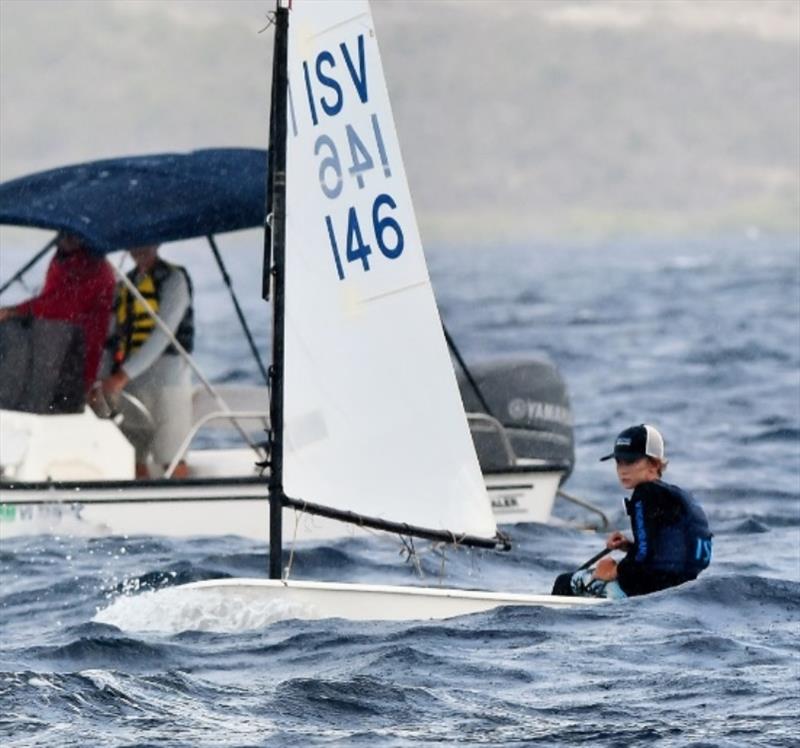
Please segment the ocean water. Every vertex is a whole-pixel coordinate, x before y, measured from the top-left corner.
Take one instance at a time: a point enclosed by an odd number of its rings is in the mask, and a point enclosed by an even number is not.
[[[587,246],[430,249],[429,265],[444,319],[467,360],[545,353],[556,362],[569,385],[576,422],[577,465],[566,489],[601,506],[622,527],[621,488],[609,463],[598,463],[619,430],[635,422],[653,422],[663,430],[671,462],[665,478],[693,490],[707,509],[715,534],[714,561],[700,579],[677,589],[588,609],[555,610],[510,607],[438,622],[363,622],[287,619],[279,609],[199,611],[170,605],[168,588],[187,581],[231,575],[259,576],[266,569],[266,548],[234,537],[178,540],[154,536],[97,538],[31,537],[4,542],[0,551],[0,736],[3,746],[204,746],[408,745],[793,746],[800,744],[800,325],[800,247],[796,238],[747,237]],[[508,553],[458,550],[441,555],[419,543],[418,565],[408,562],[396,541],[379,536],[296,549],[292,575],[299,579],[425,584],[546,593],[557,574],[576,567],[603,547],[603,535],[558,526],[508,526],[515,547]],[[256,368],[232,349],[235,330],[212,270],[192,265],[198,291],[199,359],[216,378],[256,380]],[[262,318],[247,251],[228,257],[249,318]],[[577,518],[570,505],[556,506],[559,518]]]

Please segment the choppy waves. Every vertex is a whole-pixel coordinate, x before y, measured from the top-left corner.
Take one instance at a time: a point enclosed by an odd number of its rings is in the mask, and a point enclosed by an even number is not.
[[[544,351],[560,366],[570,386],[576,419],[578,463],[567,489],[601,505],[615,526],[624,525],[620,490],[607,463],[598,462],[617,430],[634,422],[655,421],[665,433],[672,462],[667,477],[696,491],[708,511],[715,534],[713,566],[695,582],[643,598],[575,610],[509,607],[437,622],[303,620],[287,605],[200,605],[180,584],[216,578],[264,576],[267,549],[237,538],[22,538],[4,542],[0,554],[0,735],[8,745],[108,746],[425,745],[467,742],[482,745],[794,746],[800,743],[797,636],[800,613],[800,416],[797,399],[796,249],[762,245],[715,245],[642,251],[638,246],[574,251],[569,256],[543,249],[512,249],[474,285],[464,270],[463,254],[438,254],[433,275],[450,330],[468,359]],[[377,536],[295,549],[293,578],[392,584],[426,584],[537,593],[548,591],[556,574],[576,567],[603,547],[603,535],[560,527],[531,525],[507,528],[516,542],[511,553],[449,551],[443,556],[419,544],[417,564],[409,563],[397,543]],[[199,354],[225,375],[225,364],[200,342]],[[253,379],[237,360],[230,377]],[[562,519],[574,510],[558,505]]]

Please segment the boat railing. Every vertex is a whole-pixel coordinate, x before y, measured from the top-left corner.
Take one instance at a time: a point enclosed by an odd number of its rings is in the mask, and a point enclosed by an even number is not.
[[[505,454],[509,466],[519,465],[522,461],[518,457],[509,438],[507,429],[502,423],[492,416],[482,413],[467,413],[467,418],[471,431],[489,433],[496,437]],[[610,526],[610,520],[604,511],[591,502],[566,492],[559,488],[556,496],[564,500],[598,516],[600,521],[599,525],[591,524],[580,525],[580,526],[600,531],[606,531]]]
[[[258,420],[266,430],[269,425],[269,415],[267,411],[249,410],[236,411],[226,410],[220,410],[207,413],[198,419],[187,434],[167,468],[164,475],[165,479],[171,477],[179,462],[184,459],[191,443],[199,431],[213,421],[229,421],[234,427],[246,420]],[[248,446],[253,446],[248,439]]]
[[[485,413],[467,412],[467,417],[468,423],[471,431],[478,432],[490,433],[498,439],[498,442],[510,466],[517,464],[518,456],[514,450],[505,428],[499,420]]]
[[[587,529],[592,529],[598,531],[607,531],[610,527],[610,520],[606,513],[601,509],[587,500],[583,499],[559,489],[557,492],[557,496],[562,499],[578,506],[590,512],[599,516],[600,520],[600,525],[586,525]]]

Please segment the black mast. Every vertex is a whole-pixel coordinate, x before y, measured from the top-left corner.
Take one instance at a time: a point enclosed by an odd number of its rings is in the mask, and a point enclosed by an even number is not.
[[[270,542],[269,575],[271,579],[282,579],[282,510],[285,500],[283,484],[283,440],[285,269],[287,90],[288,86],[287,58],[288,54],[288,17],[290,0],[277,0],[273,60],[273,76],[271,96],[270,131],[270,167],[268,190],[271,213],[267,219],[271,232],[271,270],[273,289],[273,314],[272,365],[270,369],[270,413],[269,454]],[[269,267],[270,257],[265,245],[265,263]]]

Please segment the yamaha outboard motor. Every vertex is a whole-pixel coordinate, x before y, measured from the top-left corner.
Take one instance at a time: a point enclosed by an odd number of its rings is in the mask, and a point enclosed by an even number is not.
[[[573,420],[565,382],[554,365],[547,359],[526,359],[488,362],[471,366],[470,373],[488,408],[488,414],[501,423],[509,440],[507,442],[489,420],[470,419],[470,427],[482,470],[499,470],[509,465],[508,442],[517,458],[536,459],[563,465],[566,469],[562,482],[570,475],[575,462]],[[465,408],[468,413],[487,413],[486,409],[463,371],[458,370],[458,381]]]

